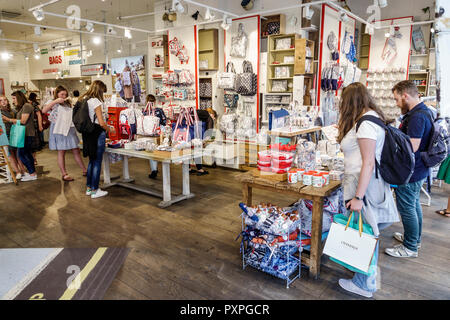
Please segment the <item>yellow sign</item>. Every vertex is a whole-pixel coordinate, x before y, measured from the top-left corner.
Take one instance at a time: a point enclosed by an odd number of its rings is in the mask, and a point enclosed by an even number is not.
[[[79,50],[77,49],[74,49],[70,50],[64,51],[64,56],[72,56],[77,55],[79,54]]]

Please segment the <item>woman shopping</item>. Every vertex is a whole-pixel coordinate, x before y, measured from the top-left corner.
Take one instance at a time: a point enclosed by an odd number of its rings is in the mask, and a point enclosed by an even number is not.
[[[93,199],[102,197],[107,195],[109,193],[99,188],[102,160],[105,149],[106,135],[108,128],[106,122],[104,112],[104,93],[108,92],[106,86],[100,79],[93,82],[88,90],[77,102],[83,105],[86,100],[90,119],[95,125],[95,129],[89,134],[83,134],[83,156],[89,156],[89,163],[87,173],[87,186],[86,195],[91,197]]]
[[[32,147],[33,156],[35,160],[35,165],[37,165],[37,161],[36,154],[37,152],[42,150],[44,146],[43,131],[43,122],[42,113],[39,102],[37,101],[37,97],[36,93],[30,93],[29,97],[29,101],[33,107],[34,109],[34,124],[36,133],[34,139]]]
[[[9,158],[12,168],[16,174],[16,178],[17,180],[21,179],[25,172],[25,168],[21,162],[18,158],[17,153],[17,148],[9,146]],[[8,100],[5,96],[0,96],[0,109],[2,116],[9,118],[15,118],[15,115],[12,109]],[[10,139],[10,131],[12,124],[10,123],[5,123],[6,133],[8,140]]]
[[[58,86],[55,91],[54,100],[45,105],[42,110],[43,113],[51,113],[49,119],[51,123],[49,130],[49,149],[58,151],[58,163],[62,176],[62,181],[72,181],[74,180],[67,172],[65,164],[65,152],[71,150],[78,165],[81,169],[84,177],[87,173],[87,170],[83,162],[80,151],[78,147],[79,141],[72,119],[72,107],[70,99],[68,97],[68,92],[63,86]]]
[[[15,91],[12,95],[12,99],[13,103],[16,107],[16,111],[17,111],[15,119],[8,117],[2,116],[4,122],[6,123],[19,124],[25,126],[25,134],[24,147],[18,149],[18,155],[28,172],[20,180],[24,182],[37,180],[37,176],[35,168],[34,159],[32,153],[32,146],[36,132],[35,133],[34,118],[34,109],[32,105],[28,103],[26,96],[20,91]]]
[[[386,119],[380,108],[375,105],[365,86],[360,83],[353,83],[344,89],[339,107],[340,115],[338,126],[339,131],[338,140],[344,154],[344,178],[343,182],[344,196],[349,216],[350,212],[362,213],[363,222],[370,225],[375,236],[379,237],[380,231],[400,220],[389,184],[382,180],[381,175],[375,176],[375,160],[380,161],[385,138],[385,130],[380,126],[368,120],[363,121],[356,131],[356,126],[359,119],[366,115],[377,117],[386,123]],[[373,258],[375,262],[371,267],[368,275],[356,272],[353,279],[340,279],[339,284],[344,290],[366,297],[371,297],[376,290],[377,264],[379,246],[378,242]]]

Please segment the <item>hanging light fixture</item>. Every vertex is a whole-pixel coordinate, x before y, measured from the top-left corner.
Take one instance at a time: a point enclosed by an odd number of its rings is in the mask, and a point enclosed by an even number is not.
[[[349,18],[345,12],[341,12],[340,16],[340,20],[343,22],[347,22],[349,19]]]
[[[198,9],[192,16],[192,17],[194,20],[198,20],[199,13]]]
[[[387,7],[388,3],[387,4],[387,0],[378,0],[378,5],[380,8],[384,8]]]
[[[34,51],[35,53],[39,52],[39,45],[36,43],[33,44]]]
[[[39,26],[35,26],[34,29],[34,34],[38,36],[41,36],[42,35],[41,31],[41,28]]]
[[[32,13],[33,15],[37,21],[41,21],[45,18],[42,8],[41,8],[34,10]]]

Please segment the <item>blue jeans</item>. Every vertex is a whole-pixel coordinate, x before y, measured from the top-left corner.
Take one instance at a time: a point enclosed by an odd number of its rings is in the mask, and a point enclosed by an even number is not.
[[[422,223],[423,215],[420,200],[420,192],[425,179],[419,181],[398,186],[398,187],[395,191],[398,210],[402,219],[404,230],[404,239],[403,243],[406,248],[415,252],[417,251],[417,245],[421,243]]]
[[[95,160],[90,160],[88,165],[87,174],[87,187],[93,190],[97,190],[99,187],[100,178],[102,161],[105,148],[106,133],[102,132],[98,138],[97,147],[97,155]]]
[[[373,259],[375,259],[375,265],[371,266],[371,268],[375,268],[375,270],[372,270],[370,277],[361,273],[355,273],[352,282],[361,289],[365,290],[366,291],[374,293],[377,289],[376,283],[377,273],[377,264],[379,248],[379,242],[378,240],[377,246],[374,253]],[[379,231],[385,229],[391,225],[390,223],[379,223],[378,226]]]
[[[31,174],[35,173],[34,156],[33,158],[32,151],[32,145],[35,137],[27,136],[25,138],[24,144],[24,148],[19,148],[18,150],[18,154],[19,158],[24,165],[27,169],[28,173]]]

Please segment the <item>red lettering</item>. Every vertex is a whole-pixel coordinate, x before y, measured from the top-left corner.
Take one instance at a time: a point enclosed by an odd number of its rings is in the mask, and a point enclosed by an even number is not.
[[[56,56],[54,57],[49,57],[49,62],[51,65],[54,64],[61,64],[62,62],[62,57],[60,56]]]

